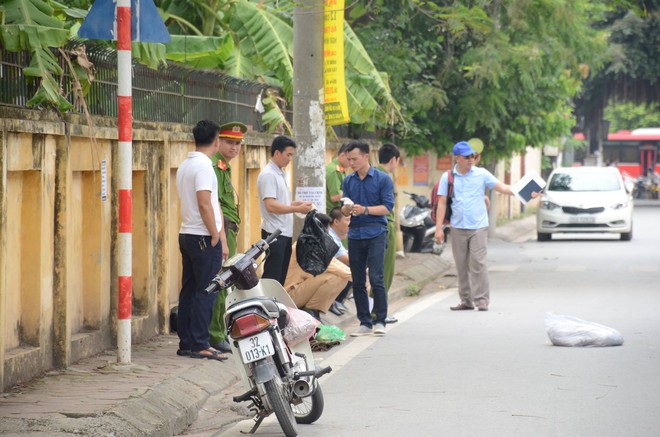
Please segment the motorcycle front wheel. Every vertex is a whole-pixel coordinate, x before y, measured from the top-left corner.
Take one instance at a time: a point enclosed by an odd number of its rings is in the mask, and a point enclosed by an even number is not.
[[[323,412],[324,408],[324,399],[321,387],[318,383],[316,388],[312,395],[301,399],[301,403],[295,405],[291,405],[297,423],[302,424],[310,424],[319,419]]]
[[[290,404],[283,398],[281,387],[274,379],[272,379],[264,384],[267,397],[281,427],[287,437],[297,437],[297,430],[295,417]]]

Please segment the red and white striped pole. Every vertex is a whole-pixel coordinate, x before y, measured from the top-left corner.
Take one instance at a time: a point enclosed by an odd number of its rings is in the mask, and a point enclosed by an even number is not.
[[[118,228],[118,317],[117,333],[118,363],[131,363],[131,328],[132,306],[132,99],[131,6],[131,0],[117,0],[116,16],[117,20],[118,86],[118,176],[119,223]]]

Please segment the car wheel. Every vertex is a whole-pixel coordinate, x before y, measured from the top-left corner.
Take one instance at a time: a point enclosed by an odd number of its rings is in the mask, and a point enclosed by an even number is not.
[[[623,241],[631,241],[633,233],[632,228],[632,226],[630,232],[625,232],[620,234],[620,239]]]
[[[537,232],[537,240],[540,242],[546,241],[550,241],[551,239],[551,234],[549,233],[545,233]]]

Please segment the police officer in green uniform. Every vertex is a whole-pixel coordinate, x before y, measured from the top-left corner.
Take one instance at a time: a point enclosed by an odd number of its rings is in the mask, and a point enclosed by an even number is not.
[[[345,170],[348,166],[348,161],[346,155],[347,144],[343,144],[338,150],[337,157],[330,162],[326,167],[326,208],[328,215],[334,207],[341,207],[340,200],[343,196],[342,189],[342,182],[346,175]]]
[[[237,194],[231,182],[231,169],[230,162],[239,154],[244,134],[248,128],[243,124],[238,122],[230,122],[220,126],[220,144],[219,151],[211,158],[218,182],[218,196],[224,219],[224,227],[230,257],[235,255],[237,246],[237,235],[239,231],[240,221],[237,198]],[[225,301],[227,290],[223,290],[219,295],[214,306],[213,313],[209,328],[210,334],[210,345],[218,350],[231,353],[231,348],[226,338],[226,329],[224,325]]]
[[[385,289],[388,293],[393,281],[395,267],[396,253],[396,224],[394,210],[387,215],[388,224],[387,227],[387,246],[385,255],[384,275],[384,283]],[[394,170],[398,166],[400,158],[400,153],[397,147],[393,144],[385,144],[378,150],[379,160],[379,165],[375,166],[376,169],[386,173],[391,177]],[[398,320],[389,314],[385,321],[387,323],[394,323]],[[396,200],[396,184],[394,184],[395,188],[395,202]]]

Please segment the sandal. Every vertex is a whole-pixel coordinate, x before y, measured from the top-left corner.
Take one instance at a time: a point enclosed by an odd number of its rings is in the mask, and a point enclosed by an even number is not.
[[[204,358],[209,359],[220,361],[224,361],[228,359],[226,356],[219,351],[210,347],[210,348],[204,350],[198,351],[192,351],[190,355],[191,358],[204,359]]]

